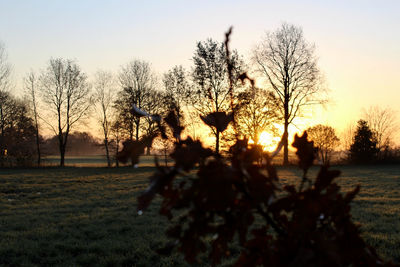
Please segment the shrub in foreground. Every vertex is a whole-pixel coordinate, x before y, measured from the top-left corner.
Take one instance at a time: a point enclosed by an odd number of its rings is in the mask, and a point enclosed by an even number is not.
[[[210,262],[217,264],[231,253],[229,247],[237,235],[241,249],[236,266],[270,265],[274,266],[393,266],[383,262],[372,247],[366,244],[360,236],[359,227],[351,221],[350,204],[359,190],[359,186],[346,194],[341,194],[339,186],[333,181],[341,173],[323,166],[314,180],[307,178],[307,172],[314,160],[315,150],[305,132],[302,137],[297,136],[293,146],[297,148],[297,154],[299,158],[299,165],[303,171],[302,180],[297,184],[281,185],[276,169],[270,164],[270,156],[265,156],[266,164],[259,165],[256,147],[249,147],[246,140],[238,140],[231,150],[232,154],[230,160],[225,160],[202,146],[200,142],[189,138],[177,142],[172,156],[176,164],[172,167],[158,167],[158,171],[151,177],[150,186],[138,197],[138,208],[140,215],[158,192],[163,199],[159,213],[165,216],[174,224],[165,232],[172,241],[159,251],[166,254],[177,248],[189,263],[196,263],[199,254],[207,252]],[[198,164],[199,166],[195,177],[178,179],[180,173],[184,174],[194,168]],[[256,218],[262,218],[262,224],[255,224]]]
[[[391,263],[385,263],[377,254],[360,236],[359,226],[355,225],[351,218],[350,204],[359,190],[359,186],[345,194],[341,193],[340,187],[334,180],[340,175],[340,171],[330,169],[326,166],[321,167],[315,179],[310,179],[307,174],[315,159],[316,151],[312,142],[308,141],[306,132],[300,137],[296,135],[293,145],[297,150],[299,166],[303,172],[301,180],[294,184],[281,184],[277,171],[271,163],[272,158],[282,149],[284,136],[276,151],[270,155],[260,153],[260,148],[256,145],[250,146],[246,139],[236,138],[236,143],[230,148],[230,158],[223,158],[217,153],[203,147],[202,143],[189,137],[185,139],[180,138],[181,126],[171,112],[164,121],[168,124],[177,139],[171,156],[174,161],[173,167],[164,167],[157,165],[157,170],[150,179],[150,185],[138,198],[138,213],[141,215],[158,193],[162,198],[160,213],[171,221],[172,226],[165,233],[172,241],[158,252],[168,254],[175,249],[181,252],[189,263],[197,262],[200,254],[207,253],[210,262],[214,265],[219,264],[223,258],[231,255],[230,244],[239,241],[240,253],[236,260],[236,266],[395,266]],[[202,118],[205,123],[221,132],[225,130],[230,122],[236,128],[234,108],[231,113],[213,112]],[[166,139],[165,128],[159,123],[161,133]],[[229,49],[227,49],[227,62],[229,70]],[[139,116],[151,116],[142,111]],[[246,79],[248,75],[244,74],[238,77]],[[230,38],[228,32],[226,44]],[[196,169],[196,175],[191,174]]]

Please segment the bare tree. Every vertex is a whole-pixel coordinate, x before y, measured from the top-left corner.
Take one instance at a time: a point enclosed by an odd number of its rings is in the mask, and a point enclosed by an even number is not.
[[[284,127],[284,156],[283,163],[288,165],[288,127],[299,114],[300,111],[306,106],[314,104],[320,104],[322,101],[318,98],[318,94],[321,90],[320,86],[320,72],[317,66],[317,60],[314,54],[315,49],[313,45],[309,44],[304,38],[302,29],[293,25],[283,24],[280,28],[274,32],[265,34],[267,35],[254,51],[253,58],[257,65],[258,70],[265,78],[280,100],[280,111],[282,115]]]
[[[331,157],[332,153],[339,143],[339,139],[336,134],[335,129],[329,126],[319,124],[312,127],[310,127],[306,130],[308,135],[309,139],[314,142],[314,146],[318,149],[318,153],[323,164],[329,164]]]
[[[77,64],[73,61],[59,58],[50,60],[46,70],[41,74],[40,79],[41,86],[40,91],[44,102],[53,116],[53,120],[46,119],[45,122],[51,128],[58,138],[60,157],[60,166],[65,166],[65,155],[68,136],[74,125],[87,114],[92,103],[89,84],[87,82],[87,76],[82,72]]]
[[[183,116],[183,109],[187,104],[189,100],[190,96],[190,87],[186,71],[182,66],[176,66],[163,75],[163,80],[166,94],[165,100],[165,104],[168,109],[172,109],[176,111],[177,117],[179,118],[178,123],[181,123],[181,119]]]
[[[273,93],[273,92],[257,88],[250,87],[238,94],[237,99],[239,101],[236,115],[237,121],[241,134],[251,138],[256,145],[258,143],[260,135],[263,131],[274,132],[274,128],[273,123],[278,121],[278,115],[276,111],[276,108],[278,104],[278,100]]]
[[[397,128],[396,115],[395,111],[388,107],[384,108],[378,106],[370,107],[363,112],[363,117],[367,122],[370,128],[374,134],[377,144],[377,149],[380,151],[386,150],[390,147],[392,140]]]
[[[344,157],[347,158],[352,144],[353,144],[354,140],[356,125],[355,121],[354,123],[349,123],[343,130],[340,134],[341,146],[341,147],[344,152]]]
[[[135,139],[139,141],[139,135],[142,118],[133,114],[132,113],[132,105],[134,105],[140,109],[144,109],[149,98],[151,91],[155,86],[155,82],[156,80],[152,70],[150,64],[144,61],[135,60],[122,67],[119,76],[119,80],[122,90],[119,94],[115,106],[120,114],[124,119],[124,123],[127,124],[129,131],[129,136],[130,140],[133,140],[133,130],[135,130]]]
[[[230,108],[228,72],[228,68],[226,64],[226,48],[224,43],[219,43],[209,38],[206,42],[197,42],[197,47],[193,57],[194,67],[192,74],[195,87],[191,94],[192,105],[200,115],[206,116],[211,113],[216,112],[227,112]],[[234,76],[233,81],[241,73],[241,69],[243,64],[238,55],[237,51],[232,51],[230,61],[232,68],[232,72]],[[218,129],[210,126],[212,133],[215,137],[215,149],[217,153],[219,153],[220,143],[220,133]]]
[[[0,91],[4,92],[5,91],[7,90],[10,84],[11,65],[8,62],[7,58],[7,54],[5,50],[4,46],[0,41]]]
[[[31,71],[24,80],[26,92],[29,97],[30,101],[29,101],[32,109],[33,121],[35,129],[36,148],[37,154],[37,165],[40,166],[41,162],[40,136],[39,131],[39,120],[38,105],[37,92],[38,80],[34,72],[32,71]]]
[[[182,66],[175,66],[163,75],[163,82],[165,90],[165,99],[164,104],[166,111],[174,110],[178,119],[178,127],[185,126],[186,131],[192,131],[192,137],[197,139],[196,133],[196,129],[200,126],[196,125],[199,123],[198,117],[199,113],[192,109],[190,105],[191,101],[191,85],[189,82],[189,75],[186,71]]]
[[[103,71],[99,71],[95,73],[94,90],[94,95],[96,103],[96,108],[98,116],[98,120],[102,128],[104,139],[103,141],[106,154],[108,168],[113,164],[111,162],[109,140],[111,129],[111,121],[113,110],[112,106],[114,102],[115,83],[112,74],[109,72]]]
[[[119,167],[119,163],[118,159],[119,153],[119,144],[121,140],[122,124],[119,120],[114,120],[114,121],[111,126],[111,133],[114,138],[114,142],[115,148],[114,147],[115,155],[114,153],[115,157],[116,167]]]
[[[115,117],[115,122],[119,122],[120,129],[119,133],[121,138],[128,138],[129,140],[133,140],[136,131],[135,128],[135,120],[134,122],[135,117],[132,111],[132,105],[128,99],[129,99],[123,89],[122,91],[117,92],[117,96],[113,104],[113,107],[116,112]]]

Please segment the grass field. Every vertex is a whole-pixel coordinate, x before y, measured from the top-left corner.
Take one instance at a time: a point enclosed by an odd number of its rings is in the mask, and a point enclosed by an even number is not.
[[[65,165],[71,167],[107,167],[107,161],[105,155],[93,155],[91,156],[65,156]],[[60,157],[55,155],[50,156],[42,158],[42,165],[48,167],[54,167],[59,166],[60,161]],[[154,166],[154,156],[141,156],[140,166]],[[160,164],[164,164],[164,156],[158,156]],[[112,166],[115,166],[115,158],[112,161]],[[168,162],[171,162],[171,159],[168,159]],[[121,167],[125,165],[120,163]],[[128,161],[127,165],[131,164]]]
[[[128,266],[172,266],[187,265],[179,254],[174,254],[169,257],[161,257],[152,250],[160,247],[166,240],[163,234],[168,222],[158,214],[158,198],[142,216],[136,214],[136,197],[147,185],[149,176],[155,169],[146,163],[136,169],[130,167],[114,168],[92,167],[77,167],[29,169],[4,169],[0,171],[0,265],[29,266],[33,265],[42,266],[50,265],[65,266],[113,266],[117,265]],[[343,173],[339,180],[344,192],[361,183],[362,189],[355,201],[352,210],[354,220],[362,224],[362,234],[368,243],[376,247],[379,253],[385,258],[400,262],[400,166],[389,165],[385,166],[339,166]],[[280,176],[288,179],[296,179],[300,173],[296,168],[279,168]],[[204,259],[203,265],[208,265]]]
[[[101,155],[97,155],[95,156],[66,156],[65,159],[65,165],[69,166],[80,167],[102,167],[107,166],[107,164],[106,157]],[[42,159],[43,163],[42,165],[47,166],[58,166],[60,161],[60,157],[58,156],[53,155],[51,156],[47,156]]]

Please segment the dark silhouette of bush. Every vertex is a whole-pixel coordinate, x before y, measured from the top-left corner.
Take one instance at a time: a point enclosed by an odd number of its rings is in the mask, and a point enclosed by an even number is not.
[[[201,142],[189,138],[175,142],[175,149],[172,154],[175,164],[172,168],[157,166],[157,171],[150,179],[150,186],[138,198],[138,210],[140,215],[158,192],[163,199],[159,213],[165,216],[174,224],[165,232],[172,242],[158,251],[162,253],[168,253],[177,248],[189,263],[196,263],[198,255],[207,251],[210,260],[214,265],[220,263],[223,258],[230,255],[229,245],[238,237],[241,252],[236,262],[236,266],[253,266],[258,265],[285,266],[392,266],[388,263],[385,264],[372,247],[366,244],[360,236],[359,227],[351,221],[350,204],[359,190],[358,186],[352,191],[342,195],[339,187],[333,180],[339,176],[340,171],[332,170],[325,166],[321,168],[316,178],[312,180],[308,178],[307,173],[313,162],[316,151],[305,132],[301,137],[297,136],[293,145],[297,150],[299,165],[303,170],[304,175],[298,184],[281,184],[276,169],[270,164],[271,156],[265,155],[266,164],[258,164],[256,153],[248,144],[246,140],[238,140],[232,149],[232,157],[228,161],[202,146]],[[188,172],[198,165],[198,169],[194,178],[178,179],[179,174]],[[257,218],[261,218],[262,222],[255,223]]]
[[[353,142],[350,148],[350,158],[351,162],[356,163],[366,163],[373,162],[377,157],[379,151],[377,148],[377,143],[373,133],[369,127],[367,122],[363,120],[359,120],[358,123]]]
[[[123,143],[123,149],[118,153],[117,160],[122,163],[126,164],[130,159],[132,166],[135,166],[139,161],[139,157],[143,154],[146,147],[151,147],[153,141],[156,136],[155,134],[151,134],[151,135],[146,136],[138,140],[125,140]]]
[[[395,266],[391,263],[385,263],[361,237],[359,227],[351,221],[350,204],[360,189],[359,185],[346,194],[340,193],[340,186],[333,181],[340,175],[340,171],[330,169],[326,166],[321,167],[315,179],[310,179],[307,174],[314,161],[317,152],[312,142],[307,140],[307,132],[301,136],[296,136],[293,145],[296,149],[300,167],[303,171],[303,176],[296,184],[281,184],[277,171],[271,163],[272,158],[282,149],[284,136],[276,151],[269,155],[264,153],[264,162],[260,164],[258,150],[253,146],[249,146],[247,140],[238,138],[230,150],[231,154],[230,158],[223,158],[217,153],[203,147],[202,142],[178,136],[172,156],[175,164],[171,167],[159,166],[156,160],[157,171],[150,177],[150,185],[138,198],[138,214],[141,215],[158,193],[162,198],[160,213],[168,218],[172,225],[165,233],[172,241],[158,252],[167,254],[176,249],[183,254],[187,262],[196,263],[199,255],[208,252],[209,261],[214,265],[219,264],[223,258],[231,256],[230,244],[237,241],[240,247],[240,254],[236,259],[236,266]],[[227,124],[231,124],[235,127],[235,115],[213,112],[208,115],[209,120],[203,120],[207,125],[224,130]],[[167,122],[174,132],[180,132],[181,128],[175,129],[179,124]],[[229,31],[225,43],[228,48]],[[160,127],[161,132],[166,131]]]

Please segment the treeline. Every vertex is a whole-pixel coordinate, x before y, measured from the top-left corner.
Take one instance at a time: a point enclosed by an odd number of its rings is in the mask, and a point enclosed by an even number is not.
[[[235,266],[398,266],[391,262],[385,262],[370,245],[365,242],[361,236],[360,227],[353,222],[350,210],[352,201],[361,189],[359,185],[345,194],[341,192],[341,187],[334,181],[340,174],[340,170],[332,170],[326,165],[321,166],[315,178],[309,179],[309,170],[312,166],[316,155],[316,150],[306,131],[300,136],[296,134],[292,145],[296,150],[297,162],[303,174],[297,179],[285,179],[284,184],[279,183],[278,172],[271,162],[282,148],[283,137],[274,152],[264,155],[260,154],[260,145],[249,143],[249,139],[236,137],[236,142],[231,146],[229,157],[223,158],[217,152],[203,146],[201,141],[195,141],[189,136],[184,138],[180,135],[182,128],[179,124],[179,118],[172,112],[162,119],[177,137],[171,157],[174,163],[167,167],[157,165],[148,186],[137,198],[137,211],[139,216],[146,216],[146,210],[156,196],[162,198],[159,213],[167,218],[170,224],[164,233],[168,239],[161,248],[155,250],[162,255],[171,255],[175,251],[181,253],[189,264],[202,263],[206,258],[213,266],[221,264],[227,258]],[[231,123],[235,129],[235,106],[232,100],[231,105],[232,113],[213,112],[201,117],[204,123],[224,132]],[[372,132],[367,133],[364,122],[360,122],[352,149],[363,134],[370,140]],[[337,141],[329,128],[316,126],[313,130],[314,134],[321,133],[331,136],[332,141]],[[231,68],[228,73],[231,81],[229,90],[233,91],[233,77]],[[136,109],[136,116],[153,116]],[[229,43],[230,31],[226,35],[226,43]],[[161,117],[153,115],[154,120],[161,121]],[[229,68],[230,62],[227,53],[226,63]],[[240,249],[232,249],[233,244]],[[161,133],[166,131],[160,126]],[[244,73],[246,79],[252,80]],[[136,145],[144,144],[144,140]]]
[[[400,149],[394,142],[397,126],[395,111],[389,108],[383,108],[376,106],[363,111],[362,117],[357,123],[351,124],[341,133],[339,138],[334,128],[326,125],[316,125],[306,129],[310,139],[314,141],[314,145],[318,148],[318,158],[324,164],[328,164],[332,161],[343,163],[400,163]]]
[[[60,158],[60,166],[64,165],[68,144],[72,141],[71,133],[88,126],[90,121],[96,121],[97,127],[88,131],[92,134],[99,129],[102,133],[102,145],[110,167],[118,154],[121,142],[125,140],[138,140],[144,136],[150,136],[158,130],[157,123],[149,116],[136,116],[135,108],[164,117],[172,109],[178,115],[180,124],[185,125],[185,133],[196,139],[202,138],[201,121],[208,120],[207,114],[229,114],[230,107],[235,107],[235,133],[231,126],[223,132],[217,127],[208,127],[208,134],[212,137],[214,149],[218,154],[225,153],[237,135],[247,137],[257,144],[260,140],[261,133],[265,131],[277,136],[282,136],[283,148],[283,164],[289,164],[289,127],[298,116],[306,109],[326,102],[326,96],[316,58],[314,45],[304,39],[302,29],[292,25],[284,24],[275,31],[267,33],[251,54],[250,61],[246,63],[236,50],[228,50],[226,43],[208,39],[197,43],[192,59],[194,65],[188,70],[181,66],[175,66],[161,76],[156,75],[149,62],[136,59],[122,65],[117,73],[101,70],[95,73],[91,79],[81,69],[76,61],[59,58],[51,58],[43,70],[30,72],[24,79],[24,99],[18,99],[10,93],[10,68],[4,48],[0,47],[0,165],[16,165],[41,164],[44,141],[42,133],[49,130],[53,133],[53,153],[56,145]],[[334,130],[327,126],[316,126],[309,131],[319,148],[321,160],[329,163],[331,153],[339,146],[339,140]],[[382,158],[383,152],[392,149],[392,144],[383,137],[382,129],[372,128],[377,151],[375,154]],[[156,139],[155,144],[159,151],[166,154],[173,144],[161,139]],[[244,72],[257,79],[258,83],[241,76]],[[349,145],[354,143],[355,130],[353,131]],[[332,136],[324,140],[318,141],[319,137]],[[229,65],[225,64],[228,51]],[[353,160],[355,154],[349,152]],[[148,145],[147,154],[152,148]],[[349,146],[344,149],[351,151]]]

